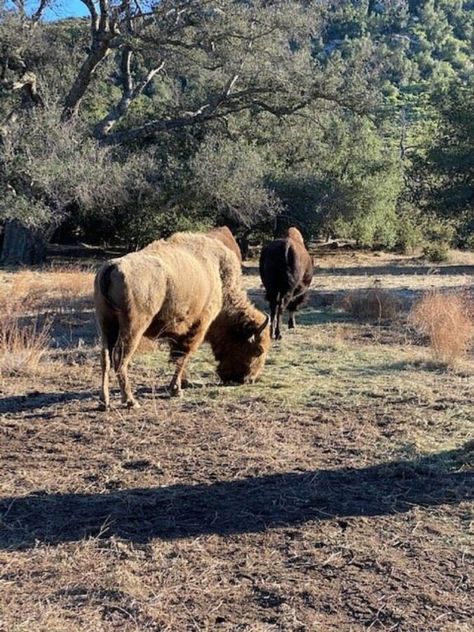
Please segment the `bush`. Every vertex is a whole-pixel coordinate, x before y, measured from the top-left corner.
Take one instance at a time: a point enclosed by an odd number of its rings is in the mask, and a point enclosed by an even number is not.
[[[442,262],[448,260],[449,248],[452,243],[455,233],[454,225],[450,222],[433,217],[430,217],[425,219],[425,226],[424,231],[426,242],[423,251],[424,255],[429,261],[436,262]]]
[[[342,300],[339,306],[344,310],[360,320],[375,321],[389,320],[395,318],[401,310],[401,304],[398,298],[375,283],[373,287],[367,290],[360,290],[347,294]]]
[[[443,242],[434,242],[426,244],[423,248],[423,254],[428,261],[435,263],[439,263],[447,261],[449,256],[449,245]]]
[[[408,205],[403,205],[397,215],[396,234],[397,232],[395,249],[406,254],[413,254],[415,250],[423,244],[423,231],[420,220],[419,215],[416,210]]]
[[[427,336],[435,359],[448,364],[465,356],[474,339],[474,303],[473,298],[461,292],[451,293],[445,293],[438,291],[430,291],[424,295],[420,301],[413,306],[409,316],[409,321],[420,333]]]

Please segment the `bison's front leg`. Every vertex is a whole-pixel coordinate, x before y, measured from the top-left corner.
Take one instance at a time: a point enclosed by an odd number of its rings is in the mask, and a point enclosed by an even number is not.
[[[169,386],[170,396],[182,397],[182,387],[188,382],[185,369],[191,355],[199,346],[202,342],[205,336],[205,328],[201,328],[200,324],[196,324],[191,329],[187,335],[175,339],[171,344],[170,360],[175,362],[175,372]]]
[[[299,308],[304,302],[305,298],[305,292],[303,287],[299,286],[296,291],[291,301],[289,302],[288,307],[289,314],[288,327],[290,329],[294,329],[296,326],[296,320],[295,318],[296,312]]]
[[[182,345],[174,341],[171,346],[170,357],[170,361],[175,362],[175,372],[169,386],[169,391],[171,396],[182,396],[182,382],[186,379],[185,374],[185,367],[189,353],[187,355]]]

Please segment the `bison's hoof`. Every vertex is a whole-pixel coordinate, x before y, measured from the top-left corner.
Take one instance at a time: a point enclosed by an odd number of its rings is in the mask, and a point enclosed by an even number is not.
[[[293,321],[289,321],[288,324],[288,328],[291,329],[295,329],[296,327],[295,323]]]
[[[129,409],[138,409],[140,408],[140,404],[135,400],[130,400],[126,402],[126,407]]]
[[[106,404],[106,403],[101,401],[100,403],[99,401],[98,410],[101,411],[106,412],[110,411],[110,404]]]
[[[179,397],[177,398],[183,397],[183,393],[182,389],[177,387],[174,387],[170,389],[170,396],[173,397]]]

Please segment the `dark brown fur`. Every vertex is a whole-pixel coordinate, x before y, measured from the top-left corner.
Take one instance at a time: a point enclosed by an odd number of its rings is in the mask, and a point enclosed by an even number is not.
[[[271,330],[271,336],[277,339],[281,339],[281,323],[282,313],[285,308],[290,312],[288,325],[290,329],[295,327],[295,312],[304,303],[313,275],[313,267],[312,260],[304,244],[303,238],[298,229],[290,227],[286,237],[272,241],[262,249],[259,266],[261,279],[266,291],[266,297],[270,304]]]
[[[218,240],[194,233],[178,233],[166,241],[153,242],[145,249],[105,263],[96,275],[94,295],[97,319],[102,336],[102,401],[105,408],[109,408],[109,372],[112,364],[117,373],[124,403],[131,408],[137,406],[128,379],[128,365],[142,336],[168,339],[171,347],[171,359],[177,367],[169,388],[172,394],[180,394],[188,358],[204,340],[209,341],[218,362],[217,372],[223,381],[253,382],[261,372],[270,344],[267,318],[251,304],[241,286],[241,269],[236,257]]]

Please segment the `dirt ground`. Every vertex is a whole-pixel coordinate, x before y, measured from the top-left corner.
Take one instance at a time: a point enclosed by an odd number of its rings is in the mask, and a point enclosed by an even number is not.
[[[474,261],[467,259],[434,268],[418,260],[380,254],[332,253],[315,260],[317,266],[309,303],[300,315],[298,328],[274,343],[262,379],[253,386],[220,387],[209,350],[204,346],[190,365],[194,385],[181,400],[168,400],[165,386],[170,375],[166,350],[145,343],[130,372],[142,407],[135,412],[121,409],[115,382],[111,413],[98,412],[99,362],[97,340],[89,292],[94,265],[0,274],[0,282],[8,293],[23,291],[31,308],[25,321],[38,315],[51,321],[49,348],[34,371],[3,372],[0,380],[0,631],[250,631],[255,632],[393,630],[408,632],[469,632],[473,623],[474,353],[450,369],[432,363],[423,340],[408,327],[404,311],[392,322],[361,323],[329,304],[338,294],[378,284],[412,302],[427,288],[473,287]],[[244,269],[244,283],[255,303],[265,306],[255,261]]]

